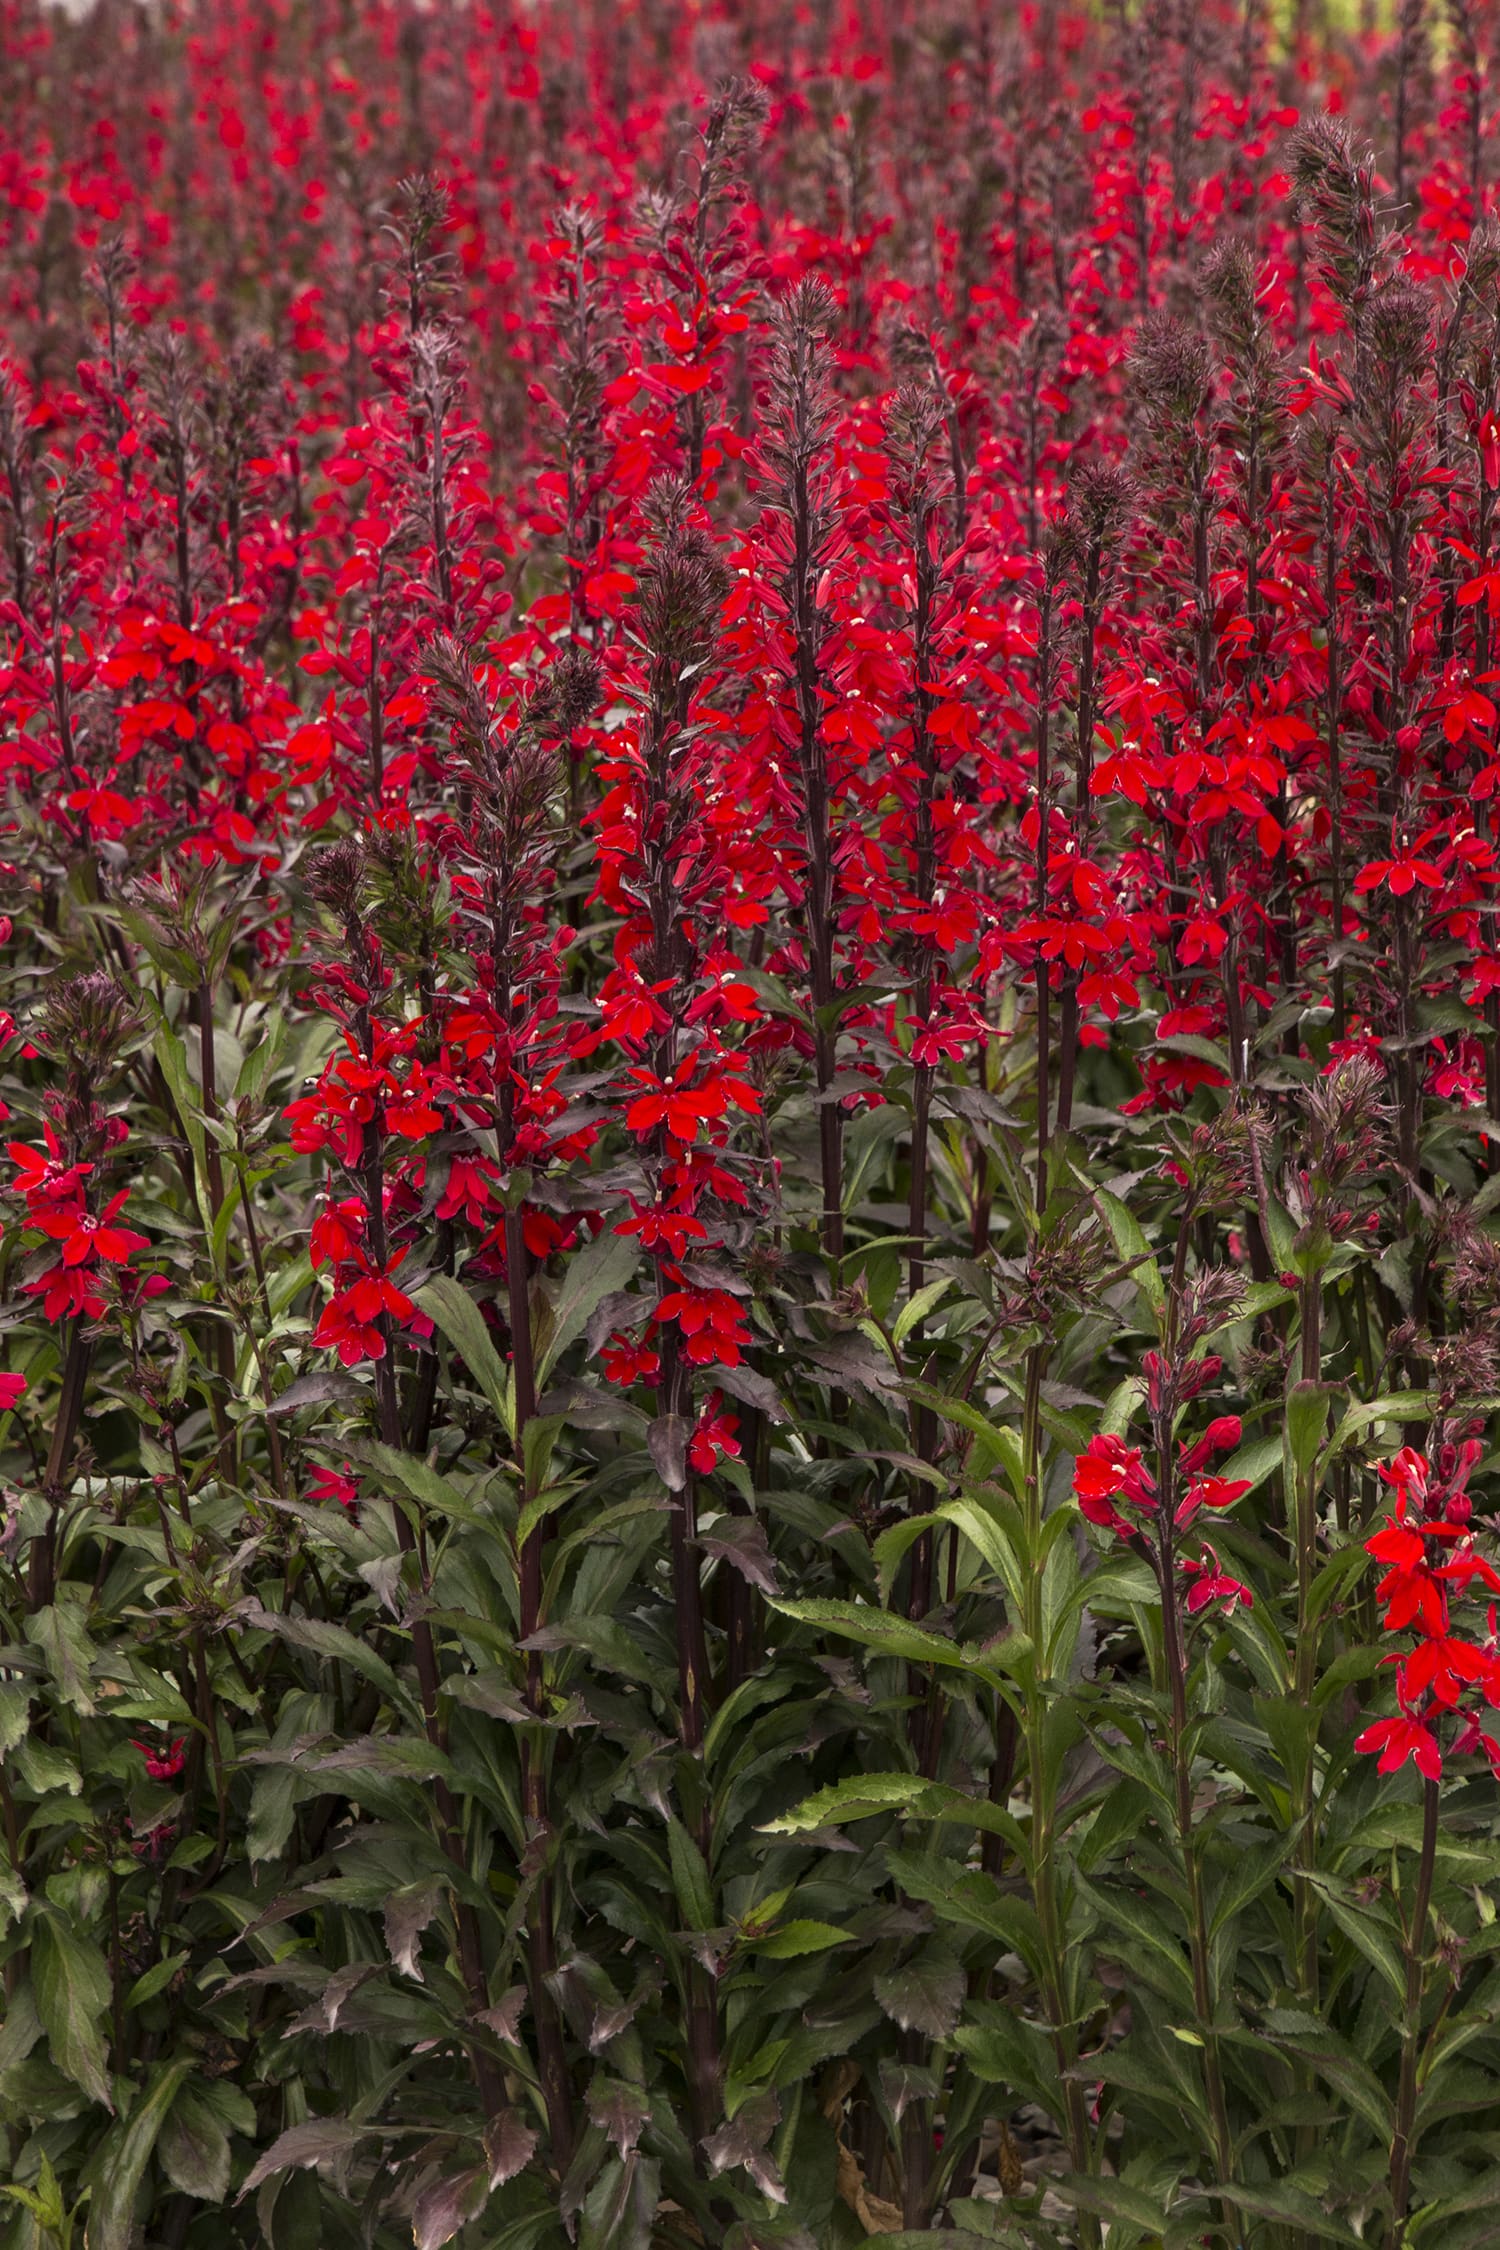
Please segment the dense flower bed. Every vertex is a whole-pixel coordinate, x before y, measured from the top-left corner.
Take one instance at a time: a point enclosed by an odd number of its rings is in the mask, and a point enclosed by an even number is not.
[[[1470,0],[1357,28],[1321,8],[881,6],[110,0],[82,15],[0,6],[0,1096],[0,2243],[4,2250],[441,2245],[507,2250],[958,2244],[1459,2249],[1495,2239],[1500,1648],[1492,1438],[1500,1397],[1500,971],[1493,808],[1500,771],[1500,233],[1493,224],[1495,12]]]

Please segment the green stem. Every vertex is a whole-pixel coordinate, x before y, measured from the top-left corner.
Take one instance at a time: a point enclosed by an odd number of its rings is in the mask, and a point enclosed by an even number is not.
[[[1024,1472],[1025,1604],[1021,1627],[1032,1646],[1024,1725],[1029,1764],[1031,1882],[1040,1938],[1039,1983],[1063,2099],[1062,2124],[1072,2170],[1085,2175],[1094,2169],[1084,2090],[1075,2073],[1078,2057],[1076,2026],[1067,1998],[1066,1952],[1058,1894],[1055,1842],[1056,1809],[1050,1785],[1045,1741],[1051,1700],[1042,1670],[1044,1631],[1043,1586],[1046,1559],[1042,1549],[1043,1509],[1041,1391],[1048,1347],[1037,1342],[1027,1354],[1022,1433]],[[1093,2250],[1101,2238],[1093,2216],[1080,2213],[1080,2244]]]
[[[1188,1650],[1178,1600],[1178,1576],[1173,1534],[1176,1501],[1173,1435],[1168,1414],[1158,1418],[1156,1437],[1161,1542],[1156,1562],[1160,1588],[1164,1654],[1170,1709],[1170,1749],[1177,1839],[1187,1894],[1190,1956],[1195,2016],[1203,2053],[1203,2077],[1217,2179],[1221,2185],[1232,2182],[1233,2148],[1216,2025],[1210,1962],[1210,1944],[1193,1812],[1193,1786],[1187,1702]],[[1242,2242],[1242,2230],[1234,2207],[1225,2200],[1219,2207],[1226,2240],[1236,2246]]]
[[[1425,1958],[1439,1819],[1440,1784],[1431,1778],[1424,1783],[1423,1830],[1416,1891],[1405,1940],[1405,2002],[1395,2128],[1391,2150],[1392,2250],[1404,2250],[1409,2212]]]

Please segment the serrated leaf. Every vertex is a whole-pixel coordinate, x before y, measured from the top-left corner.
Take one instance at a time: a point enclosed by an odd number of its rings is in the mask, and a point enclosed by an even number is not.
[[[169,2182],[180,2193],[217,2205],[228,2196],[231,2173],[231,2148],[224,2124],[190,2083],[181,2087],[161,2130],[156,2151]]]
[[[580,2220],[577,2250],[651,2250],[652,2233],[660,2195],[660,2167],[636,2152],[626,2159],[611,2158],[585,2198]]]
[[[766,2148],[780,2116],[780,2106],[774,2091],[766,2090],[743,2101],[727,2121],[702,2141],[711,2177],[742,2167],[760,2191],[772,2204],[786,2204],[787,2192],[777,2168]]]
[[[538,2133],[516,2108],[505,2108],[487,2124],[483,2135],[490,2189],[494,2190],[522,2172],[535,2154],[539,2139]]]
[[[513,1389],[508,1373],[495,1348],[477,1304],[455,1276],[439,1274],[413,1292],[418,1307],[427,1314],[461,1356],[471,1376],[499,1418],[509,1437],[514,1441],[515,1423]]]
[[[193,2065],[186,2058],[161,2067],[148,2084],[147,2090],[126,2117],[112,2129],[102,2148],[90,2204],[85,2239],[86,2250],[129,2250],[134,2233],[134,2207],[140,2186],[165,2119]]]
[[[1148,1961],[1157,1964],[1174,2001],[1189,2015],[1193,2008],[1193,1995],[1183,1938],[1148,1902],[1121,1884],[1095,1886],[1078,1876],[1079,1893],[1095,1909],[1102,1927],[1095,1940],[1100,1949],[1124,1964],[1143,1969]]]
[[[78,1935],[50,1912],[39,1919],[32,1934],[32,1991],[54,2066],[105,2109],[114,2109],[108,2080],[102,2024],[110,2006],[111,1984],[104,1958],[96,1945]]]
[[[61,1698],[82,1717],[92,1717],[97,1706],[90,1682],[95,1652],[88,1634],[83,1598],[59,1597],[58,1601],[32,1612],[21,1626],[25,1640],[39,1650]]]
[[[941,1948],[928,1948],[894,1970],[875,1976],[874,1993],[885,2014],[903,2030],[919,2032],[933,2041],[950,2039],[959,2021],[966,1989],[966,1975],[957,1956]]]
[[[330,1661],[342,1663],[377,1687],[394,1709],[416,1717],[418,1707],[389,1664],[363,1638],[328,1620],[255,1608],[245,1612],[245,1623],[274,1634],[289,1645]]]
[[[312,2118],[286,2129],[254,2165],[240,2190],[241,2201],[265,2180],[281,2172],[320,2166],[348,2156],[362,2137],[362,2129],[343,2117]]]
[[[1138,1221],[1119,1198],[1104,1189],[1095,1191],[1118,1256],[1131,1265],[1130,1276],[1153,1313],[1160,1310],[1165,1302],[1165,1285],[1154,1254]]]
[[[689,1426],[682,1416],[672,1413],[659,1413],[652,1420],[647,1433],[648,1450],[653,1463],[669,1493],[681,1492],[687,1481],[687,1449]]]
[[[482,2209],[489,2196],[489,2178],[484,2168],[470,2167],[429,2184],[417,2198],[412,2210],[412,2230],[414,2250],[440,2250]]]
[[[1049,2181],[1049,2185],[1069,2204],[1111,2220],[1146,2230],[1149,2235],[1158,2239],[1170,2223],[1171,2211],[1143,2188],[1119,2178],[1099,2178],[1069,2174]]]
[[[852,1942],[848,1933],[831,1924],[811,1918],[794,1918],[762,1936],[744,1940],[758,1955],[771,1959],[788,1959],[826,1950]]]
[[[725,1515],[699,1531],[699,1543],[706,1554],[725,1561],[749,1583],[768,1596],[777,1597],[781,1590],[763,1521],[757,1516]]]
[[[639,1246],[634,1237],[621,1235],[607,1227],[569,1258],[557,1296],[548,1309],[543,1328],[545,1340],[537,1356],[537,1387],[545,1383],[558,1360],[585,1332],[592,1314],[601,1301],[625,1288],[640,1258]]]
[[[705,1933],[715,1926],[713,1895],[708,1869],[700,1850],[681,1821],[673,1817],[668,1824],[669,1857],[678,1906],[687,1928]]]
[[[31,1690],[22,1683],[14,1681],[0,1682],[0,1762],[26,1738],[30,1722]]]
[[[361,1463],[368,1462],[389,1486],[398,1486],[424,1507],[445,1518],[485,1531],[494,1530],[495,1522],[481,1505],[469,1498],[427,1461],[375,1441],[366,1439],[351,1447]]]
[[[1292,2225],[1320,2240],[1344,2246],[1346,2250],[1368,2250],[1367,2240],[1329,2212],[1311,2195],[1287,2183],[1268,2183],[1249,2186],[1230,2184],[1215,2187],[1214,2193],[1236,2207],[1253,2215]]]
[[[1034,1965],[1040,1956],[1041,1934],[1034,1909],[1024,1899],[1003,1891],[991,1875],[979,1870],[952,1872],[953,1864],[930,1860],[913,1853],[890,1851],[886,1860],[893,1876],[912,1898],[932,1906],[941,1917],[964,1931],[983,1932]]]
[[[891,1656],[965,1670],[978,1663],[977,1653],[888,1611],[844,1601],[818,1599],[806,1601],[774,1601],[769,1605],[794,1620],[823,1628],[855,1641],[871,1654]]]
[[[591,2122],[600,2128],[621,2158],[628,2157],[637,2146],[651,2115],[650,2104],[642,2088],[614,2078],[596,2078],[590,2085],[586,2098],[586,2109]]]
[[[274,1417],[285,1417],[307,1406],[335,1403],[357,1406],[365,1404],[369,1395],[366,1389],[351,1376],[336,1369],[321,1369],[299,1377],[277,1396],[267,1411]]]
[[[392,1892],[384,1905],[384,1933],[392,1964],[402,1973],[418,1982],[424,1981],[418,1955],[418,1940],[443,1909],[444,1887],[434,1879],[404,1885]]]
[[[908,1336],[924,1321],[954,1284],[952,1275],[944,1275],[923,1286],[905,1304],[897,1318],[892,1331],[893,1339],[898,1348],[904,1344]]]

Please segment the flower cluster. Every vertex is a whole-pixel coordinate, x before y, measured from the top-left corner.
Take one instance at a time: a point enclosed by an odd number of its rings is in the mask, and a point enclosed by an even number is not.
[[[1500,1746],[1485,1717],[1500,1704],[1500,1632],[1493,1600],[1479,1631],[1454,1614],[1476,1590],[1500,1597],[1500,1574],[1478,1549],[1468,1480],[1484,1449],[1478,1438],[1440,1443],[1432,1458],[1407,1445],[1379,1473],[1396,1495],[1388,1518],[1365,1543],[1367,1552],[1385,1568],[1376,1590],[1385,1633],[1411,1636],[1411,1645],[1385,1659],[1395,1672],[1398,1711],[1365,1727],[1355,1742],[1359,1752],[1378,1753],[1381,1772],[1395,1772],[1410,1758],[1423,1776],[1435,1782],[1443,1772],[1444,1756],[1481,1750],[1500,1774]]]
[[[1251,1488],[1249,1480],[1224,1477],[1206,1470],[1209,1460],[1240,1445],[1241,1419],[1232,1415],[1215,1418],[1198,1439],[1179,1442],[1170,1504],[1165,1508],[1158,1481],[1145,1466],[1141,1449],[1110,1433],[1094,1437],[1074,1465],[1074,1493],[1084,1518],[1120,1539],[1148,1560],[1162,1583],[1164,1599],[1174,1600],[1176,1582],[1184,1586],[1186,1611],[1193,1615],[1217,1603],[1229,1614],[1238,1606],[1253,1606],[1251,1590],[1223,1569],[1216,1551],[1194,1528],[1205,1510],[1214,1513],[1229,1508]]]

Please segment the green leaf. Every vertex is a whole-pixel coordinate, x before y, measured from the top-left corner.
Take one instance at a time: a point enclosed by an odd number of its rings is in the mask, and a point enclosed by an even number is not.
[[[1148,1902],[1120,1884],[1095,1886],[1080,1875],[1076,1879],[1080,1895],[1096,1910],[1102,1927],[1094,1940],[1101,1950],[1123,1964],[1145,1971],[1152,1962],[1160,1967],[1159,1983],[1185,2015],[1190,2016],[1194,2005],[1193,1990],[1186,1959],[1185,1941]]]
[[[56,1602],[39,1609],[25,1619],[22,1630],[27,1641],[40,1650],[49,1673],[64,1701],[82,1717],[92,1717],[96,1706],[90,1683],[95,1652],[86,1628],[86,1597],[64,1588]]]
[[[95,1945],[77,1935],[59,1916],[49,1913],[38,1919],[32,1936],[32,1978],[35,2003],[54,2065],[95,2101],[113,2111],[106,2066],[106,2050],[101,2026],[111,2004],[111,1984],[104,1957]]]
[[[1379,2145],[1388,2145],[1394,2131],[1394,2104],[1369,2066],[1337,2031],[1319,2016],[1302,2010],[1268,2009],[1257,2032],[1236,2035],[1250,2051],[1248,2060],[1253,2069],[1262,2039],[1274,2042],[1312,2065],[1348,2107],[1365,2119]]]
[[[165,2119],[194,2064],[187,2058],[160,2067],[132,2111],[111,2131],[100,2152],[94,2172],[85,2241],[87,2250],[129,2250],[134,2237],[133,2214],[137,2194]]]
[[[1367,2238],[1356,2233],[1326,2210],[1314,2197],[1286,2182],[1252,2186],[1216,2185],[1214,2193],[1236,2207],[1255,2216],[1289,2224],[1324,2241],[1346,2246],[1346,2250],[1368,2250]]]
[[[186,1950],[178,1950],[164,1955],[133,1982],[125,1996],[125,2004],[127,2011],[141,2006],[167,1987],[184,1963],[191,1958]]]
[[[1352,1406],[1342,1415],[1329,1442],[1330,1457],[1341,1451],[1374,1426],[1387,1421],[1402,1424],[1430,1419],[1434,1408],[1433,1394],[1423,1391],[1405,1391],[1384,1395],[1372,1401]]]
[[[345,2117],[310,2118],[283,2131],[269,2150],[259,2158],[240,2189],[240,2200],[276,2173],[313,2167],[347,2158],[363,2136],[361,2128]]]
[[[678,1906],[688,1928],[701,1933],[714,1929],[716,1922],[712,1885],[708,1869],[701,1852],[682,1822],[674,1817],[668,1823],[669,1856]]]
[[[1312,1873],[1308,1878],[1323,1900],[1328,1913],[1377,1971],[1404,2006],[1405,2000],[1405,1972],[1395,1932],[1388,1921],[1370,1910],[1356,1904],[1331,1880]]]
[[[1049,2185],[1065,2202],[1113,2221],[1140,2228],[1158,2241],[1170,2222],[1170,2213],[1167,2207],[1144,2189],[1122,2179],[1067,2175],[1049,2181]]]
[[[964,1968],[957,1955],[945,1947],[930,1945],[895,1969],[875,1976],[873,1990],[883,2012],[903,2030],[920,2032],[925,2038],[941,2041],[951,2038],[960,2020],[967,1984]]]
[[[70,1796],[79,1796],[83,1786],[83,1774],[73,1758],[64,1751],[34,1735],[15,1750],[13,1762],[19,1779],[40,1798],[59,1791]]]
[[[1210,1934],[1215,1935],[1277,1879],[1290,1851],[1290,1838],[1279,1835],[1260,1848],[1236,1853],[1210,1908]]]
[[[342,1663],[377,1687],[391,1706],[413,1717],[419,1716],[419,1706],[392,1669],[369,1643],[344,1627],[326,1620],[259,1609],[247,1614],[246,1622],[273,1634],[291,1646],[333,1662]]]
[[[1283,1440],[1279,1433],[1250,1441],[1242,1445],[1218,1472],[1228,1479],[1247,1481],[1253,1491],[1282,1468],[1284,1457]]]
[[[660,2166],[642,2157],[638,2151],[623,2159],[611,2159],[590,2189],[582,2208],[577,2250],[650,2250],[660,2194]]]
[[[1321,1383],[1298,1381],[1288,1391],[1286,1399],[1286,1418],[1287,1436],[1293,1464],[1299,1478],[1305,1478],[1315,1464],[1326,1434],[1331,1387]]]
[[[413,1294],[417,1303],[460,1354],[471,1376],[500,1419],[509,1437],[514,1441],[515,1429],[514,1394],[510,1374],[497,1354],[478,1306],[458,1279],[450,1275],[436,1275]]]
[[[1165,1285],[1153,1252],[1139,1223],[1123,1202],[1106,1190],[1098,1189],[1096,1195],[1119,1257],[1131,1264],[1131,1277],[1153,1315],[1165,1305]]]
[[[853,1942],[849,1934],[833,1925],[816,1919],[794,1918],[763,1936],[742,1940],[760,1956],[772,1959],[788,1959],[826,1950]]]
[[[524,1545],[535,1525],[562,1504],[572,1488],[568,1485],[548,1484],[551,1458],[558,1437],[568,1425],[566,1416],[536,1414],[527,1420],[521,1436],[522,1466],[525,1490],[528,1496],[522,1509],[516,1536],[517,1547]]]
[[[892,1333],[897,1347],[903,1345],[908,1335],[923,1322],[953,1285],[953,1276],[944,1275],[920,1288],[905,1304],[894,1325]]]
[[[42,2230],[63,2238],[67,2225],[67,2216],[58,2180],[47,2154],[42,2150],[36,2189],[12,2184],[0,2184],[0,2195],[13,2200],[30,2213]]]
[[[0,1682],[0,1762],[27,1738],[30,1721],[31,1692],[24,1683],[12,1681]]]
[[[933,1906],[940,1917],[965,1930],[982,1933],[1021,1955],[1034,1968],[1041,1955],[1041,1935],[1034,1909],[1021,1898],[1001,1889],[992,1877],[981,1871],[951,1873],[952,1864],[892,1850],[886,1857],[893,1876],[913,1898]]]
[[[569,1259],[556,1298],[545,1308],[540,1326],[537,1357],[537,1387],[546,1383],[558,1360],[584,1332],[597,1307],[608,1296],[627,1287],[639,1259],[639,1245],[635,1237],[619,1235],[609,1225]]]
[[[1297,1230],[1284,1204],[1272,1195],[1265,1199],[1265,1217],[1270,1239],[1272,1260],[1279,1273],[1297,1271],[1297,1255],[1295,1247]]]
[[[1025,1477],[1018,1434],[1011,1425],[995,1423],[967,1401],[954,1398],[930,1385],[915,1379],[907,1379],[901,1386],[904,1395],[932,1408],[941,1418],[967,1431],[982,1443],[988,1453],[1004,1463],[1007,1477],[1019,1501]]]
[[[178,1120],[188,1140],[193,1155],[195,1198],[205,1235],[211,1231],[214,1214],[209,1208],[205,1186],[207,1167],[206,1142],[203,1126],[201,1091],[190,1073],[184,1041],[162,1012],[153,1044],[153,1051],[172,1098]]]
[[[1226,1328],[1257,1318],[1263,1313],[1275,1311],[1293,1295],[1279,1279],[1262,1283],[1253,1283],[1240,1295],[1223,1321],[1204,1331],[1205,1339],[1220,1333]]]
[[[280,1056],[284,1042],[286,1018],[279,1010],[269,1010],[265,1016],[265,1034],[246,1056],[237,1075],[231,1099],[233,1105],[245,1100],[258,1105],[263,1097],[272,1072]]]
[[[981,1652],[948,1640],[886,1610],[844,1601],[818,1599],[798,1602],[768,1600],[767,1606],[792,1619],[852,1639],[872,1655],[897,1657],[909,1662],[933,1664],[960,1670],[982,1670]],[[1015,1647],[1022,1637],[1014,1635],[1008,1646]]]
[[[465,1495],[427,1461],[367,1438],[351,1448],[362,1462],[367,1460],[389,1486],[398,1486],[423,1506],[446,1518],[476,1529],[494,1531],[500,1526],[481,1506]]]

